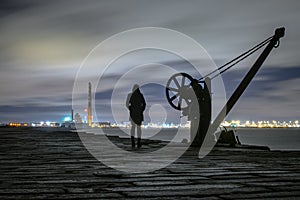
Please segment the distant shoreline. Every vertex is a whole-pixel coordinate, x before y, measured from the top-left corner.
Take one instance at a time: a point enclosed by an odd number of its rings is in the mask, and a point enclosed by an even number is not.
[[[88,127],[80,129],[63,127],[42,127],[24,126],[16,126],[2,125],[0,128],[21,128],[34,129],[48,129],[57,130],[61,129],[68,130],[82,130],[93,129],[91,130],[101,129],[105,130],[110,129],[130,129],[130,127],[105,127],[101,128],[97,127]],[[300,127],[235,127],[227,126],[224,128],[228,129],[232,129],[236,130],[241,129],[299,129],[300,131]],[[156,129],[165,130],[178,129],[178,128],[172,127],[168,128],[164,127],[142,127],[142,129]],[[185,129],[190,129],[187,127],[181,127],[179,128]],[[221,129],[224,127],[220,127]]]

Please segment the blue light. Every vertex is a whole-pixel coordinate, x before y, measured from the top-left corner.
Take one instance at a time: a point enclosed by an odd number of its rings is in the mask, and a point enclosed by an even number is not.
[[[68,122],[72,121],[71,120],[71,117],[67,116],[68,117],[65,117],[63,121]]]

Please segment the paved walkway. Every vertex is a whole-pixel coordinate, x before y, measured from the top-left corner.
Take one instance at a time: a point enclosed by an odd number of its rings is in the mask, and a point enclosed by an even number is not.
[[[186,155],[164,169],[149,173],[135,174],[128,174],[113,170],[100,163],[88,153],[75,133],[65,132],[43,132],[33,129],[24,130],[9,128],[0,128],[0,199],[93,199],[110,198],[115,199],[120,198],[125,199],[134,197],[142,199],[172,199],[176,198],[189,199],[294,199],[300,199],[300,152],[287,152],[221,148],[216,148],[207,156],[203,159],[199,159]],[[164,144],[157,141],[143,146],[145,151]],[[127,146],[130,142],[115,138],[120,145]]]

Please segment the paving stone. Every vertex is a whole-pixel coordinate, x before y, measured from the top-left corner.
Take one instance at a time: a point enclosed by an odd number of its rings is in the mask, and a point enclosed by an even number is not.
[[[296,191],[292,193],[290,192],[281,192],[273,191],[271,192],[258,193],[252,194],[247,194],[246,198],[249,199],[267,199],[265,198],[275,199],[280,198],[293,199],[293,195],[295,199],[300,197],[300,191]],[[220,197],[227,199],[242,199],[246,196],[243,194],[231,194],[229,195],[221,195]]]
[[[252,188],[222,188],[214,189],[216,188],[206,189],[200,189],[202,188],[194,189],[186,189],[178,190],[180,189],[174,190],[161,190],[141,191],[137,191],[139,190],[128,192],[124,193],[130,197],[160,197],[167,197],[172,196],[177,198],[178,197],[196,197],[198,198],[203,197],[204,199],[210,197],[219,197],[224,194],[243,193],[245,197],[250,193],[264,192],[269,190],[262,188],[254,187]]]
[[[189,181],[177,181],[173,180],[171,181],[141,181],[133,182],[134,185],[141,186],[159,186],[170,185],[168,186],[173,185],[184,185],[189,184]]]
[[[0,189],[0,194],[31,194],[38,193],[36,194],[45,193],[64,193],[64,191],[63,189],[55,188],[11,188],[9,189]]]
[[[187,185],[166,185],[158,186],[140,187],[119,187],[110,189],[108,190],[115,191],[126,191],[124,192],[133,191],[137,191],[135,190],[142,191],[154,191],[165,190],[163,191],[170,190],[193,190],[193,189],[197,190],[197,189],[201,190],[208,189],[233,188],[240,187],[240,185],[234,184],[191,184]]]

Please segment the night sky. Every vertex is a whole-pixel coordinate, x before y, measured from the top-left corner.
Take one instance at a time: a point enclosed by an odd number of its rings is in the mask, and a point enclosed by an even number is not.
[[[230,114],[227,119],[256,120],[293,120],[300,119],[300,57],[299,52],[300,42],[299,38],[300,34],[300,5],[299,1],[283,0],[261,1],[210,1],[98,1],[28,1],[2,0],[0,4],[0,25],[1,29],[0,50],[0,122],[21,121],[27,122],[36,121],[61,121],[63,117],[69,115],[72,107],[72,94],[74,81],[81,64],[92,49],[102,41],[113,35],[129,29],[144,27],[161,27],[175,30],[183,33],[194,39],[204,47],[216,64],[220,66],[273,34],[275,28],[285,26],[287,35],[281,39],[280,47],[273,50],[254,79]],[[125,74],[131,63],[126,60],[126,64],[120,62],[98,87],[95,97],[100,121],[112,120],[109,107],[113,86],[121,75]],[[147,112],[153,104],[161,104],[166,110],[168,114],[174,116],[168,120],[173,122],[180,113],[171,108],[166,101],[164,94],[164,87],[152,84],[141,87],[148,103]],[[225,73],[223,77],[227,96],[231,94],[246,72],[255,61],[256,55],[238,66]],[[182,65],[175,60],[168,60],[161,54],[157,58],[163,64],[173,63],[180,71],[186,71]],[[99,75],[86,73],[86,90],[81,92],[87,96],[87,84],[91,77]],[[159,117],[160,108],[156,106],[152,110],[153,117]],[[132,85],[123,85],[124,94],[130,92]],[[119,48],[117,43],[113,48]],[[125,103],[124,98],[119,101]],[[149,113],[145,114],[148,120]]]

